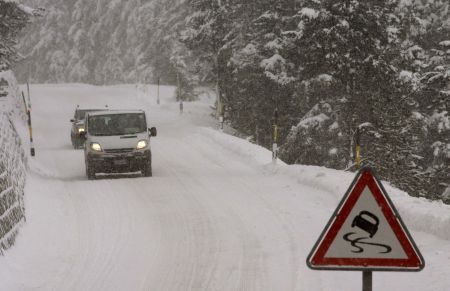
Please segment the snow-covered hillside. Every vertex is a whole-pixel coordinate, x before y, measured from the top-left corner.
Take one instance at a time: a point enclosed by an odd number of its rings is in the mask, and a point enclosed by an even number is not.
[[[156,105],[156,87],[137,92],[135,86],[97,87],[77,84],[67,85],[37,85],[31,87],[36,158],[30,158],[25,203],[28,219],[17,239],[16,245],[0,258],[0,290],[269,290],[361,290],[361,272],[336,272],[312,271],[306,267],[306,257],[353,178],[354,174],[319,167],[289,166],[281,162],[276,165],[271,164],[271,153],[265,149],[219,131],[210,115],[210,106],[214,101],[204,96],[200,102],[184,103],[184,113],[180,115],[177,103],[173,102],[174,87],[161,87],[161,105]],[[108,105],[112,108],[146,109],[149,125],[158,127],[158,137],[152,139],[153,163],[153,178],[134,177],[104,178],[88,182],[84,172],[83,150],[73,150],[70,143],[70,119],[77,104],[94,107]],[[449,291],[450,284],[450,206],[411,197],[385,184],[387,189],[426,260],[426,268],[420,273],[397,273],[375,272],[374,277],[374,290],[388,290]]]

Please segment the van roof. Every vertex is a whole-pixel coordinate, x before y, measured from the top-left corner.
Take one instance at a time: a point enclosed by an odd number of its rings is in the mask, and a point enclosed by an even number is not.
[[[90,116],[103,115],[122,114],[135,114],[144,113],[144,111],[142,110],[103,110],[105,111],[100,111],[88,112],[87,114]]]
[[[90,112],[97,111],[106,111],[109,109],[107,108],[84,108],[78,107],[77,106],[76,111],[92,111]]]

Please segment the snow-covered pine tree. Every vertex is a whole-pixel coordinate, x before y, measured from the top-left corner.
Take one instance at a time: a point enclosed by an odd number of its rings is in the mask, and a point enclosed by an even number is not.
[[[422,149],[419,154],[422,159],[423,168],[422,175],[428,178],[429,182],[424,190],[427,197],[439,199],[444,192],[449,187],[448,176],[450,172],[450,118],[449,114],[450,104],[450,39],[441,41],[438,47],[432,50],[433,55],[430,59],[430,63],[426,64],[427,71],[421,74],[419,89],[415,95],[415,99],[420,109],[417,113],[419,115],[426,133],[425,137],[421,141]],[[450,37],[450,28],[448,31]]]
[[[186,55],[186,51],[184,45],[178,42],[174,45],[171,59],[170,59],[172,67],[173,67],[176,73],[176,87],[177,85],[176,94],[176,101],[192,101],[196,100],[198,96],[195,90],[198,84],[198,80],[196,75],[192,72],[191,67],[189,63],[189,55]]]
[[[225,69],[227,65],[227,55],[229,45],[233,40],[240,27],[241,21],[238,17],[243,1],[201,0],[186,0],[193,13],[187,17],[186,22],[187,29],[183,31],[181,41],[195,54],[197,59],[202,63],[208,64],[212,69],[209,76],[205,75],[204,80],[213,83],[216,88],[216,92],[218,99],[217,109],[227,102],[227,97],[223,93],[223,88],[226,80]]]
[[[287,144],[282,150],[282,155],[298,162],[304,162],[292,152],[303,153],[307,148],[310,154],[304,158],[310,160],[310,156],[317,156],[322,165],[344,168],[354,162],[354,133],[358,127],[362,130],[363,156],[365,163],[374,165],[383,178],[386,178],[406,190],[415,192],[418,187],[408,186],[414,182],[419,158],[416,154],[420,145],[416,140],[421,132],[411,119],[410,88],[398,80],[400,60],[400,52],[398,48],[399,18],[395,15],[396,1],[314,1],[307,1],[300,11],[301,20],[298,30],[298,50],[300,74],[307,85],[326,75],[332,92],[318,95],[311,91],[324,88],[308,86],[307,95],[319,102],[326,102],[333,109],[326,112],[309,112],[317,115],[302,120],[291,135]],[[301,130],[310,118],[317,119],[321,116],[324,121],[307,130]],[[330,138],[330,133],[334,133],[333,145],[323,139]],[[313,134],[322,131],[327,134]],[[311,153],[311,147],[317,149]]]
[[[175,84],[176,80],[175,75],[170,63],[173,42],[178,36],[174,32],[180,29],[189,10],[182,8],[187,7],[182,0],[162,0],[146,1],[142,0],[124,1],[113,1],[101,0],[97,1],[75,0],[66,1],[50,0],[24,0],[24,3],[40,2],[38,4],[48,8],[46,13],[42,20],[37,20],[34,26],[24,33],[20,46],[20,52],[27,56],[28,62],[17,68],[19,79],[26,80],[31,71],[31,79],[40,82],[73,82],[80,81],[97,84],[125,82],[155,82],[159,76],[163,83]]]
[[[415,154],[419,159],[418,164],[416,192],[433,199],[438,199],[448,186],[448,174],[450,170],[450,135],[448,111],[450,104],[449,92],[450,84],[450,2],[443,0],[428,1],[415,0],[402,2],[398,9],[398,14],[402,21],[402,36],[404,52],[403,54],[413,66],[406,67],[407,71],[403,72],[404,79],[413,85],[415,92],[412,96],[416,105],[413,114],[423,133],[418,138],[421,147]]]
[[[339,155],[343,156],[343,151],[349,153],[353,133],[359,124],[368,122],[372,123],[381,118],[373,113],[370,103],[375,103],[379,97],[392,91],[392,84],[395,79],[395,69],[393,61],[395,56],[395,30],[396,18],[394,14],[395,1],[339,1],[326,0],[322,1],[305,1],[299,12],[299,25],[293,34],[296,46],[291,46],[291,54],[297,56],[295,65],[298,69],[299,79],[304,81],[307,85],[322,76],[328,76],[328,81],[333,84],[328,87],[333,91],[326,94],[329,99],[321,100],[321,96],[311,92],[314,87],[308,89],[307,96],[316,100],[314,102],[327,101],[339,114],[334,115],[340,129],[339,133],[345,135],[346,144],[336,145]],[[347,164],[351,158],[350,153],[347,157]]]
[[[19,8],[16,2],[0,0],[0,70],[5,70],[10,68],[11,63],[17,59],[17,54],[15,46],[17,42],[17,36],[21,29],[27,24],[28,20],[28,15],[23,10]]]
[[[224,70],[229,81],[224,82],[224,93],[229,104],[229,114],[232,125],[248,135],[252,136],[256,142],[267,147],[272,145],[272,130],[275,109],[279,112],[277,122],[280,135],[279,142],[283,142],[287,130],[292,123],[291,117],[297,109],[291,101],[292,93],[295,81],[293,74],[294,65],[286,53],[286,45],[283,32],[295,28],[292,16],[296,13],[292,5],[295,1],[248,1],[243,4],[246,9],[240,9],[241,24],[237,34],[229,45],[227,65]]]

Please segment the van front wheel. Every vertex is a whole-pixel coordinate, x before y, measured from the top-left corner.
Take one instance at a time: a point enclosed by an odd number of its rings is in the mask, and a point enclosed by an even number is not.
[[[86,162],[86,175],[89,181],[90,180],[94,180],[96,178],[95,173],[95,169],[92,164],[87,161]]]
[[[142,171],[143,176],[147,177],[151,177],[152,175],[152,171],[151,160],[149,160],[149,161],[145,163],[141,171]]]

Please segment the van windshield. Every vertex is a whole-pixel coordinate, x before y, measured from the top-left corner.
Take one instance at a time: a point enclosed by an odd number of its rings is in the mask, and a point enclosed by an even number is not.
[[[143,132],[147,131],[145,116],[143,113],[126,113],[122,114],[111,114],[88,116],[88,131],[90,135],[99,136],[108,136],[119,135],[134,134]]]
[[[73,117],[77,120],[84,120],[85,116],[87,112],[102,111],[101,109],[78,109],[77,111],[76,109],[75,117]]]

